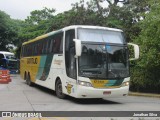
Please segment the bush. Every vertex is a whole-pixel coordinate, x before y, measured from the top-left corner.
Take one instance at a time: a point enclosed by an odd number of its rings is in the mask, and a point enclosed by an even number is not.
[[[143,68],[139,67],[135,66],[137,67],[131,68],[131,80],[130,91],[140,92],[155,93],[160,93],[160,67],[158,68],[153,68],[147,69],[149,68]]]

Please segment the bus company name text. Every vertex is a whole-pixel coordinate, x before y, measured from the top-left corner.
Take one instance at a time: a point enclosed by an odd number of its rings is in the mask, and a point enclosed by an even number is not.
[[[36,58],[28,58],[27,60],[27,64],[38,64],[38,59]]]

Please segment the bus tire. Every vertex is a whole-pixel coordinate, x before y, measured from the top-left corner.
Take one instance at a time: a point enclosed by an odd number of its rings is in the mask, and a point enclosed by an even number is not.
[[[59,78],[56,82],[55,89],[56,94],[58,98],[63,99],[67,96],[63,93],[61,80]]]
[[[33,86],[33,83],[32,83],[30,78],[30,74],[29,73],[26,77],[26,81],[27,85],[32,86]]]
[[[25,71],[24,76],[24,80],[26,80],[26,76],[27,76]]]

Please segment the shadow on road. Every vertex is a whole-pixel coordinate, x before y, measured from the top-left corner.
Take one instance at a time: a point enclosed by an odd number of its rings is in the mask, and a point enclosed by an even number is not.
[[[88,105],[95,104],[122,104],[114,101],[106,100],[101,98],[97,98],[83,99],[77,99],[72,97],[68,97],[68,101],[69,100],[77,104],[84,104]]]
[[[34,84],[32,87],[34,87],[40,91],[46,94],[52,95],[56,97],[55,91],[52,90],[39,85]]]
[[[118,102],[102,99],[103,98],[93,98],[87,99],[89,98],[83,99],[79,99],[68,96],[64,99],[70,101],[76,104],[89,104],[87,105],[96,104],[123,104]],[[44,87],[38,85],[34,85],[34,87],[38,89],[40,91],[46,94],[49,94],[55,96],[53,97],[57,97],[55,93],[55,91],[48,89]]]

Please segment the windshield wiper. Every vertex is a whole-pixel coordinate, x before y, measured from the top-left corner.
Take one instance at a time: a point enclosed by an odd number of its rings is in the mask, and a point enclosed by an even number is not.
[[[122,77],[120,75],[113,72],[112,71],[110,68],[109,72],[113,75],[115,75],[113,76],[117,79],[120,79]]]
[[[99,74],[103,73],[99,70],[94,70],[93,68],[91,69],[82,69],[81,72],[86,73]],[[97,68],[96,67],[96,69],[97,69]]]

